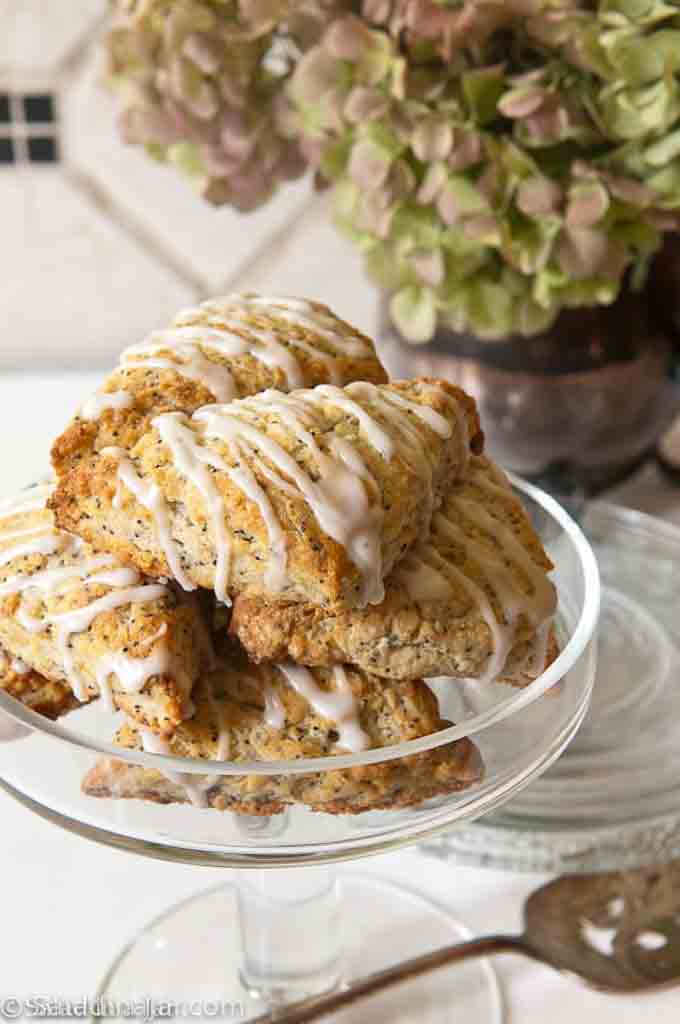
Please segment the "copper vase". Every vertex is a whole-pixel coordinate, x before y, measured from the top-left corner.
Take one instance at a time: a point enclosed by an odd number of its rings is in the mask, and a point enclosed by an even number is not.
[[[674,346],[651,315],[648,293],[625,291],[613,306],[565,310],[548,331],[531,338],[511,337],[500,342],[487,342],[442,326],[427,346],[404,343],[388,319],[385,304],[381,332],[381,354],[392,377],[431,376],[447,378],[477,398],[489,454],[507,468],[543,484],[555,493],[592,495],[630,474],[653,450],[656,441],[680,408],[680,387],[674,378]]]

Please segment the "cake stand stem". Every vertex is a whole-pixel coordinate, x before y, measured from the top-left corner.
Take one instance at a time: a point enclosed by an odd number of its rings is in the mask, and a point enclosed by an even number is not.
[[[343,967],[344,955],[341,933],[339,885],[332,867],[315,866],[303,868],[244,870],[237,873],[238,907],[243,956],[240,974],[241,982],[249,994],[273,1007],[308,996],[330,991],[339,983]]]

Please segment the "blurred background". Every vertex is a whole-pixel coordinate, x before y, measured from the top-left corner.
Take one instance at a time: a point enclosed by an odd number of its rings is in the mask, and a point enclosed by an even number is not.
[[[107,0],[71,0],[67,7],[42,0],[0,0],[0,309],[1,437],[21,419],[22,445],[4,462],[5,489],[25,483],[26,474],[47,466],[49,442],[126,347],[169,321],[179,309],[207,297],[239,289],[314,297],[374,337],[392,376],[446,376],[473,394],[479,403],[490,452],[506,466],[565,497],[597,494],[628,477],[658,452],[658,441],[680,407],[679,234],[669,233],[671,248],[657,263],[652,289],[593,304],[565,310],[544,330],[527,338],[493,306],[499,288],[488,280],[474,307],[485,323],[456,324],[435,302],[439,277],[456,277],[459,254],[436,248],[451,236],[448,209],[411,197],[400,226],[358,230],[384,213],[384,169],[372,158],[349,164],[349,177],[333,184],[337,196],[349,187],[366,209],[349,226],[352,243],[334,227],[328,192],[314,191],[312,166],[321,166],[311,138],[301,140],[302,161],[290,171],[266,160],[282,141],[267,118],[284,94],[278,78],[261,109],[247,90],[232,103],[231,92],[248,73],[249,37],[230,38],[215,67],[210,32],[189,32],[183,17],[203,18],[206,6],[178,3],[164,8],[165,26],[150,30],[155,5],[119,0],[112,17]],[[237,196],[207,195],[191,178],[190,150],[208,163],[207,183],[238,181]],[[410,158],[423,174],[447,138],[419,139],[426,120],[414,129]],[[327,85],[328,69],[309,79],[316,54],[310,50],[301,64],[315,100]],[[143,106],[150,72],[162,76],[165,108]],[[432,219],[433,252],[425,252],[414,212]],[[384,240],[385,281],[371,281],[362,260],[375,272]],[[666,463],[680,480],[680,443],[676,437]],[[270,6],[243,3],[250,16],[269,18]],[[209,72],[224,68],[219,102]],[[464,280],[448,291],[466,307]],[[158,39],[172,52],[167,68],[158,56]],[[327,3],[301,5],[325,20]],[[270,172],[276,186],[271,196],[258,180]],[[173,82],[173,62],[194,74]],[[216,104],[214,116],[204,106],[206,89]],[[138,19],[142,27],[127,31],[125,18]],[[35,401],[39,415],[27,418],[26,407]],[[342,48],[353,42],[339,36],[332,45]],[[184,40],[174,54],[173,30]],[[257,133],[247,127],[250,114],[258,123]]]
[[[0,371],[107,369],[123,347],[141,339],[147,331],[165,323],[181,307],[206,296],[243,287],[313,295],[365,330],[373,330],[377,305],[375,290],[361,272],[361,255],[334,230],[322,196],[314,195],[308,178],[282,186],[272,200],[248,215],[203,203],[175,170],[150,160],[141,147],[124,146],[117,135],[114,98],[101,85],[103,55],[99,43],[107,16],[106,0],[71,0],[66,7],[41,0],[0,0],[0,154],[0,316],[5,327],[0,340]]]

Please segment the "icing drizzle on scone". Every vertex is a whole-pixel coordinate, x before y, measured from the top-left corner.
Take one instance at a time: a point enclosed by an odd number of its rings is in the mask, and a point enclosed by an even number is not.
[[[13,615],[24,629],[33,634],[53,631],[65,676],[77,699],[86,700],[91,685],[76,666],[71,637],[88,629],[99,614],[130,604],[142,604],[168,596],[165,585],[145,582],[136,570],[120,566],[112,555],[88,555],[81,540],[56,529],[51,516],[44,516],[18,530],[6,520],[20,513],[43,511],[52,488],[44,487],[5,502],[1,510],[5,517],[0,524],[0,568],[17,559],[57,555],[61,564],[31,572],[21,571],[0,581],[0,599],[14,594],[20,598]],[[151,677],[169,672],[173,667],[169,650],[158,635],[159,642],[145,658],[135,658],[121,651],[104,654],[94,667],[98,688],[108,704],[113,707],[110,679],[114,674],[125,693],[139,692]],[[43,602],[50,596],[64,595],[77,586],[110,588],[109,593],[95,597],[79,608],[57,613],[49,613]],[[15,538],[30,537],[17,545],[3,546]],[[178,682],[187,684],[181,673],[177,672]]]
[[[510,651],[515,641],[518,622],[523,615],[533,630],[525,669],[529,675],[538,675],[545,666],[550,626],[556,603],[555,589],[544,569],[533,560],[529,552],[510,528],[487,511],[483,500],[449,494],[445,509],[434,514],[432,531],[453,545],[461,555],[459,563],[469,563],[467,571],[441,555],[438,543],[434,542],[420,549],[420,556],[408,553],[395,570],[395,578],[414,602],[443,601],[451,596],[454,582],[470,597],[488,627],[492,640],[492,651],[480,681],[492,682],[502,674]],[[472,468],[468,479],[483,495],[507,500],[510,491],[508,482],[489,480],[490,473],[499,471],[487,464],[486,469]],[[455,512],[485,539],[476,541],[450,513]],[[492,597],[500,610],[500,618],[495,610]]]
[[[124,350],[120,362],[121,369],[168,369],[204,386],[220,404],[238,398],[234,379],[228,365],[208,358],[209,353],[226,360],[247,354],[265,366],[281,371],[287,388],[302,388],[307,383],[303,369],[294,351],[306,353],[326,368],[331,384],[343,384],[343,375],[338,356],[371,357],[373,353],[370,345],[322,305],[287,297],[264,297],[249,293],[236,293],[225,297],[203,302],[199,307],[182,311],[176,316],[174,327],[152,332],[145,341]],[[106,409],[125,409],[133,402],[130,393],[120,389],[112,392],[98,392],[81,407],[80,418],[86,420],[94,420]],[[314,337],[315,345],[299,335],[302,330]],[[259,315],[260,319],[254,324],[251,319]]]
[[[371,384],[357,383],[342,389],[327,385],[288,394],[273,390],[228,404],[203,407],[189,419],[180,413],[165,413],[151,422],[169,452],[175,469],[200,493],[206,507],[216,553],[214,589],[219,600],[228,604],[232,565],[232,539],[224,500],[215,480],[215,473],[222,473],[257,509],[268,535],[268,553],[264,583],[270,592],[281,592],[287,585],[287,540],[266,484],[285,494],[304,501],[323,532],[343,547],[361,578],[360,605],[380,603],[384,595],[381,530],[384,516],[380,490],[355,443],[331,431],[322,449],[318,439],[329,432],[325,406],[340,410],[354,421],[362,440],[383,460],[390,462],[397,452],[416,469],[426,485],[428,515],[434,504],[434,456],[426,438],[431,430],[444,440],[452,434],[451,424],[436,411]],[[196,588],[183,567],[179,547],[171,531],[168,505],[157,485],[141,479],[132,459],[120,449],[106,448],[101,453],[118,458],[118,488],[113,505],[120,508],[123,484],[150,513],[171,574],[187,590]],[[262,428],[263,416],[293,442],[289,450]],[[226,444],[226,453],[216,452],[214,441]],[[298,459],[290,452],[297,449],[305,454]],[[467,434],[462,436],[461,447],[467,448]]]
[[[331,723],[337,729],[337,749],[357,753],[371,748],[371,739],[361,726],[359,708],[344,666],[334,666],[331,688],[323,689],[310,669],[287,662],[272,666],[273,670],[283,676],[283,686],[290,686],[308,705],[315,714]],[[210,709],[212,721],[217,727],[217,739],[213,761],[228,761],[232,753],[231,728],[215,695],[213,678],[209,677],[204,682],[203,695]],[[159,771],[170,781],[182,787],[193,806],[204,807],[208,805],[208,791],[219,782],[219,777],[212,775],[205,776],[163,768]],[[264,701],[262,720],[270,728],[280,732],[286,725],[285,707],[274,685],[267,680],[257,677],[256,684]],[[177,756],[171,741],[133,723],[138,730],[143,750],[149,753]]]
[[[333,666],[334,686],[333,690],[323,690],[316,681],[310,669],[290,662],[277,664],[276,668],[283,674],[292,688],[305,699],[313,710],[321,717],[334,722],[338,732],[338,746],[352,752],[358,752],[370,748],[370,739],[362,728],[359,720],[357,704],[344,668],[339,665]]]

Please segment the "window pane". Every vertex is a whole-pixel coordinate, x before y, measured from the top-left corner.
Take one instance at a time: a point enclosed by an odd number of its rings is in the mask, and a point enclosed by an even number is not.
[[[52,123],[55,118],[54,104],[53,97],[48,94],[34,94],[24,96],[24,115],[26,120],[30,123]]]
[[[27,140],[29,159],[32,162],[56,162],[58,158],[57,151],[56,142],[54,138],[46,137],[34,137]]]

